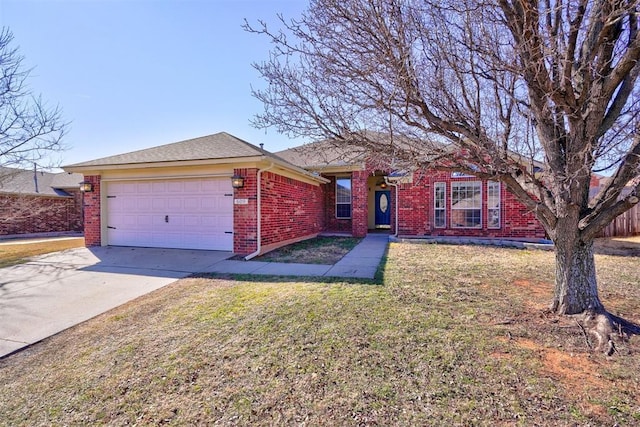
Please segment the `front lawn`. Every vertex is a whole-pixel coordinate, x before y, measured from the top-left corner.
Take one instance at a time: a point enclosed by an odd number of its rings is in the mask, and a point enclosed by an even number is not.
[[[548,315],[543,310],[550,299],[553,275],[553,253],[484,247],[404,244],[391,244],[380,283],[357,283],[266,277],[238,280],[228,277],[195,277],[181,280],[0,361],[0,425],[164,424],[175,425],[444,425],[531,426],[636,425],[640,423],[640,375],[637,368],[638,337],[619,347],[613,358],[590,353],[578,326],[572,320]],[[640,322],[640,271],[637,257],[597,256],[603,300],[613,312]]]
[[[44,241],[34,238],[34,242],[14,243],[10,241],[3,241],[0,247],[0,268],[23,263],[28,261],[30,257],[84,246],[84,238],[56,239],[48,239]]]
[[[318,264],[332,265],[336,263],[355,247],[363,239],[351,237],[317,237],[282,247],[255,258],[252,260],[259,261],[293,263]],[[243,259],[243,257],[238,257],[238,259]]]

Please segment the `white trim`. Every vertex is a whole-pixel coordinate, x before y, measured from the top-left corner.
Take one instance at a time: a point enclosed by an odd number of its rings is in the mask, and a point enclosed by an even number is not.
[[[450,228],[455,229],[483,229],[483,201],[482,197],[483,193],[482,188],[482,181],[455,181],[451,182],[451,186],[450,190],[451,192],[450,199],[451,213]],[[454,208],[454,195],[453,186],[469,185],[470,184],[478,185],[480,190],[479,200],[480,204],[479,208]],[[479,210],[480,214],[480,220],[478,226],[454,226],[453,215],[454,211]]]
[[[489,211],[493,210],[497,210],[498,214],[498,226],[490,226],[488,222],[487,222],[487,228],[490,229],[500,229],[502,224],[502,201],[501,192],[502,186],[499,181],[492,181],[488,180],[487,183],[487,207],[486,205],[487,213],[487,221],[490,219]],[[498,204],[497,208],[493,208],[489,206],[489,184],[493,184],[497,185],[497,190]]]
[[[384,176],[384,181],[389,185],[395,187],[395,204],[394,208],[395,212],[395,231],[394,236],[398,237],[399,233],[399,228],[398,230],[399,221],[398,216],[399,212],[398,208],[399,192],[399,187],[397,182],[390,182],[388,178],[390,178],[388,176]]]
[[[352,211],[353,207],[353,181],[351,176],[336,176],[335,185],[335,218],[340,220],[347,219],[352,219],[353,213]],[[338,179],[348,179],[350,183],[349,191],[350,191],[349,203],[350,209],[350,215],[347,217],[339,217],[337,210],[338,204],[345,205],[348,203],[338,203]]]
[[[262,252],[261,225],[261,179],[262,173],[271,169],[276,165],[272,162],[268,167],[261,169],[257,170],[257,194],[256,199],[257,205],[256,209],[257,217],[257,247],[256,251],[248,255],[243,259],[248,260],[260,255]],[[235,227],[234,230],[235,233]]]
[[[434,228],[442,229],[447,227],[447,187],[446,182],[435,182],[434,185],[433,197],[434,219]],[[444,198],[443,203],[444,206],[441,208],[436,208],[436,201],[437,193],[436,188],[441,186],[444,192],[443,194]],[[436,225],[436,211],[444,211],[444,225]]]

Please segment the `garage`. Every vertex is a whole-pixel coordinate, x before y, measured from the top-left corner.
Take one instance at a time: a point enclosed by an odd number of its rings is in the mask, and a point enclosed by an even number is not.
[[[214,178],[149,180],[137,181],[110,181],[106,183],[106,218],[107,244],[118,246],[131,246],[167,248],[233,251],[233,191],[229,177],[212,177]]]

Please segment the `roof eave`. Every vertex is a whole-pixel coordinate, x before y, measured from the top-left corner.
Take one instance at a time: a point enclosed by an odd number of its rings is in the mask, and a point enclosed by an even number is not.
[[[325,184],[330,182],[329,180],[323,177],[314,174],[307,169],[301,168],[283,160],[269,156],[263,156],[263,160],[271,162],[280,166],[296,172],[312,180],[322,184]]]
[[[87,165],[80,164],[63,166],[62,169],[68,172],[81,173],[85,175],[100,174],[106,171],[125,170],[139,169],[143,167],[149,168],[185,167],[196,166],[219,165],[227,164],[230,165],[242,163],[258,163],[271,162],[305,177],[319,183],[327,183],[329,181],[322,177],[315,175],[309,171],[274,157],[262,155],[256,156],[234,157],[216,159],[182,160],[173,161],[129,163],[123,164]]]
[[[243,157],[236,157],[216,159],[177,160],[170,161],[150,162],[143,162],[116,164],[90,165],[77,164],[73,165],[62,166],[62,169],[68,172],[81,173],[87,175],[93,173],[98,173],[101,171],[120,170],[146,168],[154,168],[196,166],[213,165],[254,162],[258,162],[264,159],[265,156],[247,156]]]

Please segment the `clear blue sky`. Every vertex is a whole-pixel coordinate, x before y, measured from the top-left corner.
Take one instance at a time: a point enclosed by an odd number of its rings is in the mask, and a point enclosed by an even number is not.
[[[0,25],[10,29],[28,67],[34,67],[28,85],[51,105],[59,104],[66,121],[72,122],[65,140],[69,149],[56,158],[64,165],[224,131],[255,144],[264,143],[267,150],[276,151],[304,142],[290,140],[270,129],[266,132],[252,127],[248,121],[263,109],[261,103],[251,96],[251,87],[265,87],[251,63],[267,59],[270,46],[266,38],[247,33],[241,27],[244,17],[254,24],[260,18],[276,26],[278,12],[289,18],[297,17],[307,6],[306,0],[97,0],[0,0]]]

